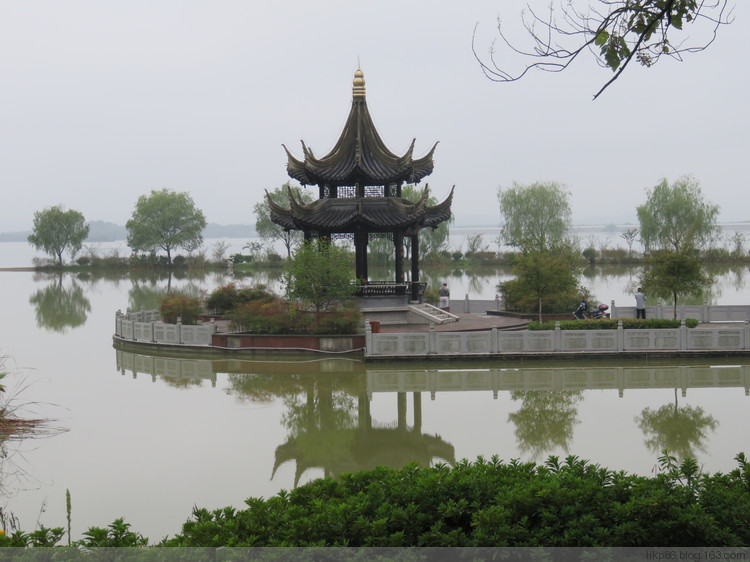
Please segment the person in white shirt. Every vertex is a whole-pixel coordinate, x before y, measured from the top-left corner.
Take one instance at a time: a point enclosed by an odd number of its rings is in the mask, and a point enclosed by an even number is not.
[[[645,302],[647,298],[643,292],[640,286],[634,296],[636,301],[636,318],[646,319],[646,306]]]

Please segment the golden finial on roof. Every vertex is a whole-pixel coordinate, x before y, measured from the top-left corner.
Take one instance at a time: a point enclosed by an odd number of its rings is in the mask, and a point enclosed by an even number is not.
[[[353,88],[353,96],[356,98],[360,97],[363,98],[365,97],[365,83],[364,76],[362,71],[359,67],[354,73]]]

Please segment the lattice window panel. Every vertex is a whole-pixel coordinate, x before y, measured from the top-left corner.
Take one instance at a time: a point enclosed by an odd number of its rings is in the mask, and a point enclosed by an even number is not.
[[[378,239],[382,239],[393,240],[393,233],[389,232],[372,232],[368,234],[369,240]]]

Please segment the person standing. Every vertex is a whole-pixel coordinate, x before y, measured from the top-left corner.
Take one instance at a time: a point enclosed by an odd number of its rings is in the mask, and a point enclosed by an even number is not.
[[[449,311],[450,307],[450,292],[447,283],[443,283],[442,287],[440,287],[438,291],[439,299],[439,307],[443,310]]]
[[[636,301],[636,318],[646,319],[646,306],[645,302],[647,298],[645,294],[642,292],[642,288],[638,287],[637,291],[634,296]]]

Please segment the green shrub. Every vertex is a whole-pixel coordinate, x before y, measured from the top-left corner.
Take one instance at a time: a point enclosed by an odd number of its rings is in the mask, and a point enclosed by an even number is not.
[[[92,527],[83,533],[84,539],[74,544],[90,548],[112,548],[135,547],[146,546],[149,540],[130,530],[131,524],[125,523],[123,518],[118,518],[106,528]]]
[[[596,262],[597,252],[593,247],[589,247],[583,250],[582,255],[589,263],[592,267]]]
[[[610,264],[612,265],[626,262],[630,257],[627,249],[617,247],[619,248],[608,248],[602,249],[601,253],[600,262]]]
[[[439,296],[437,287],[427,287],[424,292],[423,297],[424,302],[436,306],[439,304]]]
[[[90,256],[81,256],[76,259],[76,263],[80,266],[86,266],[90,265],[92,260]]]
[[[230,283],[214,290],[207,299],[206,304],[207,308],[219,314],[224,314],[239,306],[252,300],[256,300],[264,302],[273,302],[277,297],[267,289],[264,285],[260,285],[252,287],[237,287],[234,283]]]
[[[679,328],[681,324],[681,320],[667,319],[645,319],[624,318],[620,319],[596,319],[574,320],[566,320],[560,321],[560,326],[561,330],[613,330],[617,329],[618,323],[621,319],[624,329],[662,329]],[[536,321],[528,323],[528,330],[555,330],[556,321],[546,321],[541,323]],[[697,319],[689,318],[684,321],[688,328],[696,328],[700,323]]]
[[[183,324],[195,324],[201,312],[200,302],[198,298],[179,293],[173,293],[163,298],[159,304],[159,310],[163,321],[167,323],[176,323],[179,317]]]
[[[293,307],[279,300],[268,302],[253,300],[242,303],[225,314],[230,321],[230,330],[262,334],[275,334],[292,333],[294,326]]]
[[[219,314],[223,314],[240,304],[238,291],[234,283],[230,283],[214,290],[208,297],[206,301],[206,305],[209,310]]]
[[[740,467],[729,474],[700,475],[696,462],[689,458],[680,464],[667,454],[660,458],[661,473],[655,477],[643,477],[609,470],[570,455],[564,462],[552,456],[543,464],[478,459],[474,464],[462,460],[453,468],[443,465],[423,469],[412,463],[399,470],[383,468],[342,475],[339,480],[321,479],[266,500],[250,498],[245,509],[224,508],[213,511],[196,508],[179,535],[162,543],[166,546],[197,547],[241,546],[490,547],[513,546],[578,547],[745,546],[750,540],[750,467],[742,454],[736,456]]]
[[[327,311],[318,313],[310,310],[300,309],[293,305],[280,300],[267,301],[259,300],[252,300],[238,306],[227,313],[230,323],[230,330],[261,334],[349,334],[361,332],[362,318],[360,311],[356,306],[345,306],[333,308]]]
[[[240,254],[239,253],[232,256],[231,255],[233,263],[236,264],[249,263],[254,261],[254,256],[250,255],[246,255]]]
[[[362,332],[363,320],[362,315],[359,309],[356,305],[346,305],[336,308],[330,309],[321,315],[316,324],[314,333],[321,334],[353,334]]]

